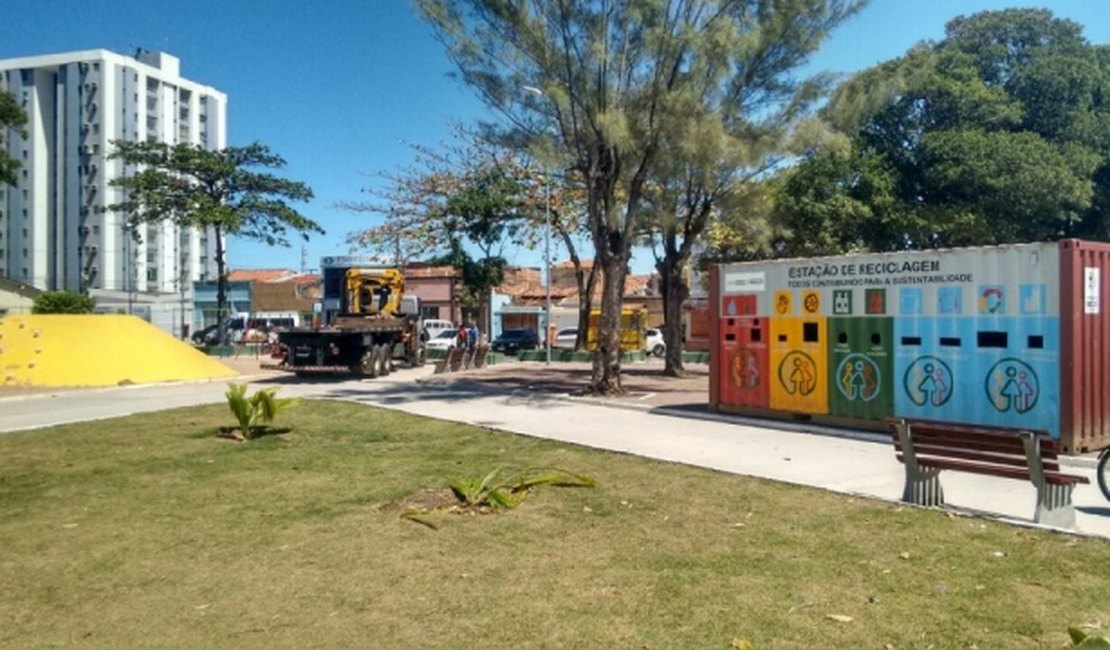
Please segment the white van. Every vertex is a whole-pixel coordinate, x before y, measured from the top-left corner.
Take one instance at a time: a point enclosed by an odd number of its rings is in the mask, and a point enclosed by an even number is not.
[[[427,335],[427,341],[435,338],[444,331],[454,331],[457,329],[451,321],[438,319],[425,319],[423,322],[424,329]]]
[[[250,313],[241,313],[230,318],[228,325],[232,340],[238,340],[252,342],[268,340],[270,332],[298,328],[302,321],[299,313],[291,311],[284,312],[274,311],[262,311]]]

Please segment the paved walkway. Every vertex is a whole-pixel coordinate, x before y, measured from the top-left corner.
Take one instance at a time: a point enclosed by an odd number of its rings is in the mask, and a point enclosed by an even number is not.
[[[704,368],[688,379],[674,380],[659,376],[660,367],[649,362],[624,368],[624,385],[631,395],[618,399],[579,398],[568,394],[584,385],[588,365],[513,363],[450,375],[431,375],[431,367],[397,371],[388,377],[362,381],[331,379],[307,382],[288,375],[263,374],[253,377],[256,382],[281,386],[281,395],[342,399],[587,446],[892,501],[901,496],[904,474],[887,437],[826,429],[818,426],[767,422],[710,414],[704,408],[706,396]],[[0,431],[113,415],[223,400],[224,382],[206,384],[140,387],[94,391],[52,399],[49,409],[42,405],[47,397],[0,400]],[[983,513],[1030,526],[1036,496],[1030,483],[946,471],[943,481],[950,506],[959,510]],[[1094,463],[1089,459],[1070,459],[1068,471],[1087,475],[1093,483],[1076,488],[1077,532],[1110,537],[1110,507],[1094,484]],[[249,373],[258,367],[243,359],[240,371]]]

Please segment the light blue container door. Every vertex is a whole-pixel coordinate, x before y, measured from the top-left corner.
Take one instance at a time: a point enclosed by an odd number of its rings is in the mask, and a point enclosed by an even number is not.
[[[968,370],[971,360],[966,332],[961,332],[961,322],[970,319],[925,317],[902,317],[894,319],[894,363],[895,415],[899,417],[960,422],[961,403],[968,400],[966,389],[961,384],[962,374]]]
[[[968,393],[975,399],[969,400],[968,411],[961,412],[969,422],[1000,426],[1048,430],[1054,438],[1059,438],[1060,354],[1058,317],[1017,317],[977,318],[972,344],[975,374],[966,378],[976,384],[968,386]]]
[[[897,319],[895,325],[895,375],[901,378],[900,391],[896,394],[895,411],[897,416],[996,426],[1029,428],[1049,431],[1053,437],[1059,437],[1059,325],[1057,317],[982,317]]]

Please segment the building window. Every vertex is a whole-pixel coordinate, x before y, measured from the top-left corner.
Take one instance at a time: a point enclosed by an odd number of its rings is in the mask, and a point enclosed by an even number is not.
[[[152,282],[157,281],[158,277],[157,268],[148,268],[147,271],[147,281]]]

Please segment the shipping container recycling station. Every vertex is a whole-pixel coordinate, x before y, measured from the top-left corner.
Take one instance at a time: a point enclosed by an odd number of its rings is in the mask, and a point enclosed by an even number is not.
[[[710,408],[717,411],[781,417],[880,428],[888,416],[1048,431],[1068,454],[1091,451],[1110,444],[1110,245],[1071,239],[1057,242],[713,265],[710,274]]]

